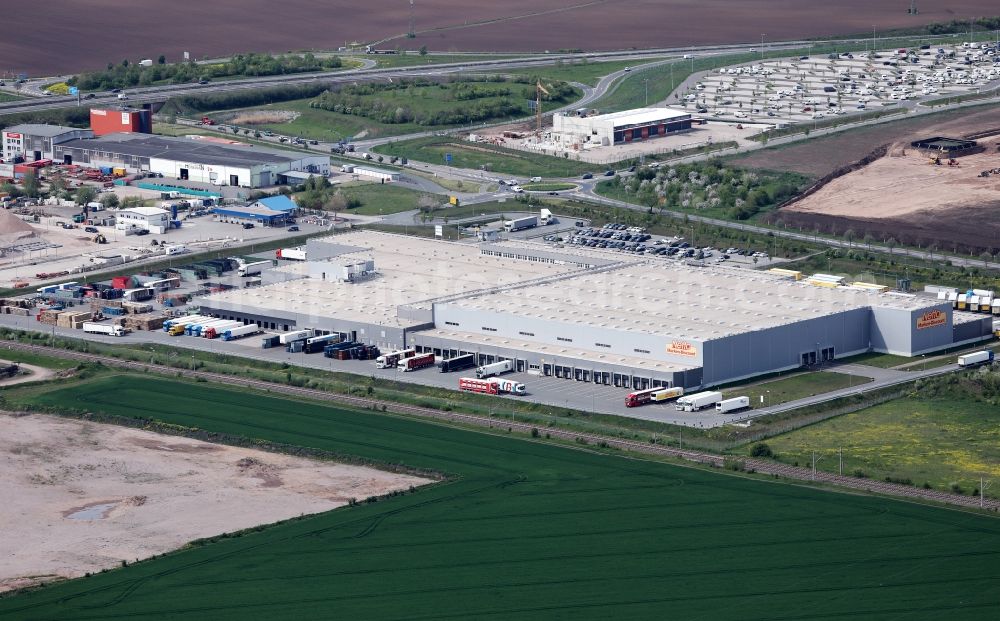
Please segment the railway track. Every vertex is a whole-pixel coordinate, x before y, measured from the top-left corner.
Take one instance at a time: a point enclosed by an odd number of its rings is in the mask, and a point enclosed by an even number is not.
[[[238,378],[225,374],[117,359],[113,357],[16,342],[9,342],[9,349],[139,371],[148,371],[197,379],[247,387],[278,394],[301,397],[379,411],[384,411],[481,427],[504,429],[530,434],[538,425],[471,414],[448,412],[376,399],[337,394],[314,389],[297,387],[258,380]],[[741,462],[747,471],[813,483],[817,482],[866,492],[898,497],[925,500],[966,507],[1000,510],[1000,500],[961,495],[887,482],[840,475],[767,460],[734,458]],[[727,457],[715,454],[568,430],[545,428],[539,430],[548,436],[572,442],[603,447],[610,447],[641,454],[666,456],[722,468]]]

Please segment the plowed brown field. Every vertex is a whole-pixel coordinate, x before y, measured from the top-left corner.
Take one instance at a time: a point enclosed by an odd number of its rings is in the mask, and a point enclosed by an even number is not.
[[[388,45],[415,49],[426,44],[433,51],[539,51],[572,48],[602,50],[758,41],[763,32],[770,41],[870,31],[874,23],[880,30],[996,13],[995,0],[954,0],[946,4],[921,3],[919,17],[907,16],[908,2],[781,0],[508,0],[501,3],[419,0],[414,4],[416,39],[405,39],[411,17],[407,0],[378,0],[362,5],[346,0],[285,0],[279,3],[261,0],[175,0],[169,3],[137,2],[133,0],[48,0],[43,9],[25,2],[13,2],[3,10],[4,37],[0,38],[0,72],[50,75],[103,67],[107,62],[165,56],[175,62],[188,50],[194,58],[217,57],[245,51],[276,52],[309,49],[334,49],[347,43],[392,40]]]

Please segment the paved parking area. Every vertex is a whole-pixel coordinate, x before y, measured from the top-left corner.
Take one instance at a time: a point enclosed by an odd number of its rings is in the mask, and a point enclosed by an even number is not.
[[[689,110],[704,110],[709,117],[721,117],[745,121],[800,122],[903,105],[910,102],[972,92],[995,85],[1000,78],[1000,63],[995,44],[959,44],[955,45],[880,51],[876,53],[859,52],[766,61],[722,68],[704,77],[689,92],[681,94],[682,106]]]

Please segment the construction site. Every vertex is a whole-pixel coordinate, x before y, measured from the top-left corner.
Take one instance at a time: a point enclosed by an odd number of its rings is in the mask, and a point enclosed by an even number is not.
[[[870,162],[832,180],[779,211],[778,218],[787,225],[839,233],[852,230],[858,238],[867,234],[881,241],[892,239],[897,243],[962,253],[995,254],[1000,247],[1000,222],[995,215],[1000,203],[1000,140],[994,131],[976,139],[934,136],[917,140],[892,144]]]

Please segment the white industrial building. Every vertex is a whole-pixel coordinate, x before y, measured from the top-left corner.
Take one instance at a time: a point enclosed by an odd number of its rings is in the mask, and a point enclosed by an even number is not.
[[[45,159],[54,159],[54,146],[71,140],[87,138],[93,138],[94,134],[91,130],[44,124],[23,124],[5,128],[2,133],[2,160],[9,163],[21,156],[27,163]]]
[[[951,303],[929,298],[795,281],[778,274],[727,266],[692,266],[674,261],[580,248],[556,248],[528,241],[473,244],[430,240],[364,231],[308,240],[308,261],[263,272],[263,286],[208,295],[196,301],[206,314],[257,323],[269,329],[286,330],[308,328],[335,333],[385,349],[412,347],[446,358],[473,352],[483,364],[510,359],[516,370],[598,384],[635,388],[655,386],[712,386],[769,373],[798,368],[870,351],[914,356],[991,338],[992,317],[954,310]]]
[[[595,146],[607,146],[642,141],[691,129],[691,116],[688,112],[663,108],[644,108],[593,116],[580,116],[568,113],[554,115],[551,141],[567,147],[585,148]]]
[[[179,138],[137,133],[115,133],[95,138],[83,138],[64,141],[54,147],[54,159],[63,163],[94,167],[107,166],[126,169],[128,173],[148,172],[160,174],[168,178],[205,183],[252,188],[265,187],[288,182],[287,173],[310,173],[328,175],[330,171],[329,156],[314,156],[231,143],[200,137]]]
[[[136,230],[144,230],[156,234],[163,234],[169,229],[169,212],[160,208],[148,207],[137,207],[116,211],[115,229],[123,231]]]

